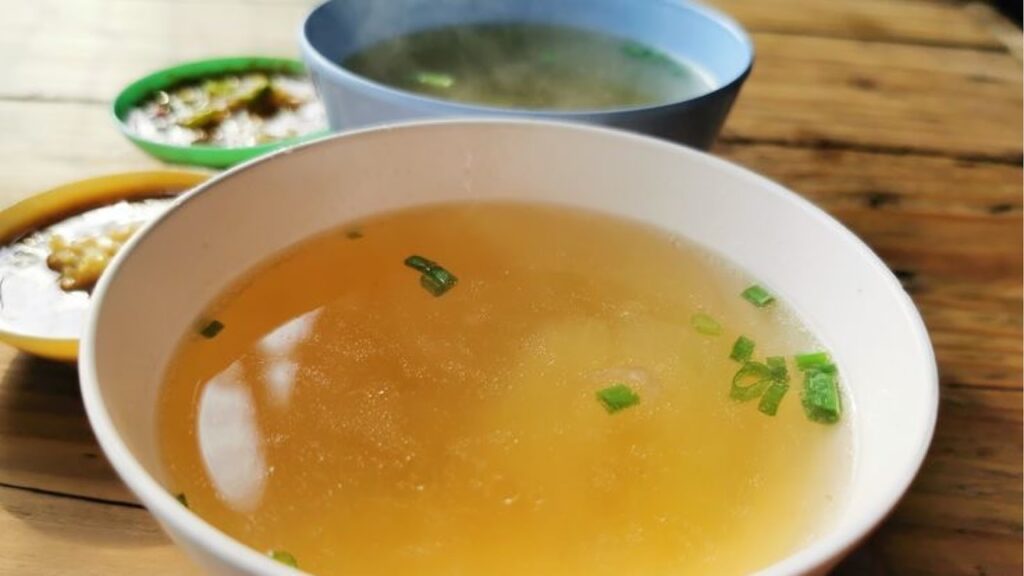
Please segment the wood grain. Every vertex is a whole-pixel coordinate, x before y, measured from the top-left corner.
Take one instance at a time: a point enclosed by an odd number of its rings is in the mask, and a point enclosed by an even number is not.
[[[19,354],[9,347],[1,347],[0,353],[0,415],[0,486],[33,488],[115,502],[136,503],[135,499],[116,477],[103,455],[91,432],[78,391],[77,377],[73,366],[46,361]]]
[[[825,141],[891,149],[907,149],[951,154],[992,156],[1015,162],[1021,156],[1021,70],[1018,62],[1005,52],[762,33],[753,34],[759,60],[725,134],[735,138],[810,143]],[[0,78],[0,98],[23,100],[69,100],[101,103],[109,101],[121,87],[144,73],[187,59],[225,54],[258,53],[295,56],[297,26],[307,8],[306,2],[254,3],[240,11],[236,2],[184,0],[176,3],[132,0],[41,0],[37,9],[15,8],[8,32],[0,37],[0,51],[22,54]],[[807,4],[815,10],[784,10],[773,0],[774,11],[755,1],[752,14],[787,14],[793,30],[807,28],[806,21],[823,21],[814,12],[824,10],[852,26],[860,12],[847,2],[845,12],[831,2]],[[914,23],[916,11],[949,13],[929,3],[906,2],[911,13],[895,19],[890,12],[873,11],[878,19]],[[949,20],[946,28],[957,30],[955,23],[971,21],[965,16]],[[233,22],[231,35],[224,32],[225,21]],[[738,4],[730,8],[747,14]],[[807,16],[799,25],[796,14]],[[49,41],[56,34],[63,42]]]
[[[725,136],[739,140],[778,141],[802,145],[851,144],[867,149],[895,152],[912,151],[970,157],[995,157],[1011,163],[1020,163],[1022,130],[1021,65],[1007,53],[773,34],[753,35],[758,57],[752,74],[727,125]]]
[[[0,124],[8,135],[18,136],[0,138],[0,207],[4,207],[30,195],[69,181],[119,171],[148,169],[163,166],[159,162],[139,151],[116,129],[105,106],[67,102],[4,101],[0,98]]]
[[[112,574],[179,575],[197,572],[182,553],[174,547],[145,510],[137,507],[114,506],[0,487],[0,574],[54,576],[71,574],[87,576],[108,576]]]
[[[752,31],[866,40],[995,49],[1001,47],[1000,42],[990,34],[984,23],[972,17],[967,17],[964,8],[951,2],[904,0],[834,0],[803,3],[795,10],[792,0],[711,0],[711,4],[735,16],[743,26]]]
[[[31,2],[6,1],[4,34],[0,35],[0,53],[16,54],[0,78],[0,97],[107,100],[124,84],[147,72],[185,60],[218,55],[256,53],[295,56],[298,24],[315,0],[290,0],[250,2],[239,0],[35,0]],[[858,38],[930,42],[991,48],[1000,46],[996,39],[958,7],[914,0],[833,0],[805,3],[795,11],[791,0],[717,0],[722,8],[734,14],[753,31],[769,31]]]

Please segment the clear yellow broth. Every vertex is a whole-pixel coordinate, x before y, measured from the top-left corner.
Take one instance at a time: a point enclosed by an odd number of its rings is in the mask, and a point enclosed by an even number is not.
[[[261,552],[287,551],[303,570],[318,574],[658,575],[747,573],[775,562],[815,537],[841,509],[852,460],[849,424],[823,425],[806,419],[799,401],[799,379],[790,360],[791,389],[774,418],[728,396],[738,365],[728,356],[740,333],[757,340],[757,358],[821,349],[784,303],[758,309],[738,296],[752,280],[722,259],[667,232],[630,221],[561,207],[523,204],[462,203],[419,208],[379,216],[309,240],[247,275],[211,306],[173,356],[159,407],[159,439],[170,492],[185,494],[190,509],[220,529]],[[453,289],[435,298],[403,260],[414,253],[436,261],[460,279]],[[597,391],[621,382],[639,394],[640,403],[610,414],[596,398]],[[718,336],[699,333],[690,323],[696,312],[708,314],[723,327]],[[213,318],[224,326],[213,338],[197,333]]]

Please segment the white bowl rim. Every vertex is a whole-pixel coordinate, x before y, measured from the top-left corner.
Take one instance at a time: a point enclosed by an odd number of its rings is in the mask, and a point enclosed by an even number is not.
[[[178,198],[172,207],[133,236],[114,259],[94,290],[94,300],[81,341],[78,370],[83,401],[90,424],[104,453],[122,480],[159,521],[188,536],[213,556],[249,573],[285,576],[300,572],[278,562],[232,538],[187,509],[137,461],[121,438],[103,401],[94,358],[96,333],[107,290],[122,264],[138,242],[176,212],[176,208],[252,166],[272,161],[281,156],[300,153],[325,142],[397,130],[417,130],[439,125],[527,125],[542,128],[587,132],[619,138],[637,145],[670,149],[746,179],[767,193],[782,197],[825,225],[834,233],[846,237],[865,256],[872,266],[888,277],[901,296],[900,307],[917,343],[926,354],[927,391],[925,419],[914,423],[918,452],[893,473],[883,496],[874,499],[860,522],[844,531],[827,530],[805,547],[756,573],[760,576],[779,576],[806,573],[833,564],[869,535],[895,507],[917,475],[930,446],[936,424],[939,398],[938,371],[930,338],[919,312],[895,275],[865,243],[837,220],[795,192],[742,166],[701,151],[664,140],[620,130],[572,122],[515,118],[456,118],[397,122],[334,134],[250,160],[201,183]]]

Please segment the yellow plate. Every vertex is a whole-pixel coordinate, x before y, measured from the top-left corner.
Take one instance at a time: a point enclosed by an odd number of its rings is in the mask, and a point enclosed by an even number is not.
[[[184,190],[195,186],[208,178],[210,174],[178,170],[163,170],[113,174],[74,182],[50,190],[28,198],[0,212],[0,245],[5,245],[32,231],[37,230],[89,209],[127,199],[150,197],[156,192],[170,188]],[[12,331],[0,325],[0,340],[16,348],[46,358],[65,361],[73,361],[77,359],[78,339],[40,337]]]

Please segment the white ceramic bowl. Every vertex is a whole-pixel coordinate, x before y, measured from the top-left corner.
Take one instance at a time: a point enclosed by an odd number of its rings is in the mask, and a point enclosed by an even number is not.
[[[852,407],[855,459],[846,507],[823,536],[761,573],[766,574],[821,574],[836,563],[890,512],[917,472],[932,436],[937,406],[937,374],[928,335],[916,310],[892,274],[862,242],[830,217],[795,194],[748,171],[702,153],[644,137],[592,127],[523,121],[449,121],[388,127],[329,138],[244,165],[198,187],[130,243],[100,283],[80,355],[80,373],[85,404],[96,436],[116,470],[175,540],[203,567],[221,574],[287,574],[291,571],[223,534],[184,508],[162,486],[154,420],[155,406],[165,367],[180,337],[209,302],[242,273],[283,248],[349,220],[405,206],[446,200],[514,198],[575,205],[638,219],[685,236],[724,255],[762,281],[794,307],[839,360]]]

